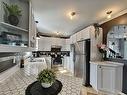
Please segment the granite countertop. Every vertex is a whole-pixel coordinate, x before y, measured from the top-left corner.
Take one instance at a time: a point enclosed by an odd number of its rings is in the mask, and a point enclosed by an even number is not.
[[[125,64],[116,62],[108,61],[90,61],[91,64],[101,65],[106,66],[111,66],[116,67],[123,66]]]

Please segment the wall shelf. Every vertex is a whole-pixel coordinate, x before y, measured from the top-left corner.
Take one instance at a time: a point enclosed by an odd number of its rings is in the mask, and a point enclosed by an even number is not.
[[[15,26],[8,23],[2,22],[0,22],[0,25],[9,29],[22,31],[24,32],[28,32],[28,30]]]
[[[8,45],[0,44],[0,52],[22,52],[31,51],[32,49],[33,48],[19,46],[14,46]],[[33,49],[33,51],[34,51],[34,50]]]

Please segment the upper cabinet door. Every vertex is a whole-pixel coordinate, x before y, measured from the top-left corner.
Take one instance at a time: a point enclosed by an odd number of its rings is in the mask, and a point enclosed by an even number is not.
[[[76,34],[74,34],[70,37],[71,41],[71,45],[72,44],[76,43],[77,39],[76,41]]]
[[[79,41],[85,40],[86,39],[90,39],[90,33],[91,29],[90,28],[92,27],[88,27],[74,34],[70,37],[70,44],[73,44]]]
[[[77,42],[77,38],[76,34],[74,34],[72,39],[74,44],[75,43]]]
[[[81,31],[81,38],[82,40],[89,39],[90,39],[90,28],[88,28],[90,27],[86,28],[82,30]]]
[[[76,39],[77,41],[81,41],[82,39],[81,40],[82,36],[82,33],[80,32],[82,31],[76,33]]]

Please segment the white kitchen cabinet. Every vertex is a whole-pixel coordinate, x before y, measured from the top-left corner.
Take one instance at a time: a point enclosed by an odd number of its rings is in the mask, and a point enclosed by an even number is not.
[[[71,37],[71,43],[73,44],[77,42],[76,35],[77,34],[73,34]]]
[[[90,69],[90,83],[94,89],[98,90],[96,91],[101,91],[109,93],[113,93],[110,95],[116,95],[120,92],[122,91],[122,85],[123,75],[122,77],[123,71],[123,65],[122,63],[108,62],[110,61],[106,62],[108,61],[104,62],[91,62]]]
[[[41,37],[38,41],[38,47],[39,51],[50,51],[51,49],[51,43],[53,43],[55,41],[48,37]]]
[[[90,39],[90,27],[88,27],[82,30],[81,31],[81,38],[82,40],[89,39]]]
[[[73,36],[74,35],[70,36],[70,44],[73,44]]]
[[[70,51],[70,39],[66,39],[66,44],[65,49],[66,47],[65,51]]]
[[[61,51],[69,51],[70,49],[70,43],[69,45],[70,41],[71,40],[67,39],[69,40],[60,38],[46,37],[41,37],[38,41],[38,49],[41,51],[51,51],[51,47],[54,46],[61,46]]]
[[[74,34],[70,37],[70,44],[73,44],[79,41],[85,40],[86,39],[90,39],[90,28],[92,27],[88,27]]]
[[[76,33],[76,41],[81,41],[82,39],[81,40],[82,36],[82,32],[80,31]]]
[[[76,40],[77,42],[80,41],[87,39],[90,39],[90,27],[88,27],[76,33]]]

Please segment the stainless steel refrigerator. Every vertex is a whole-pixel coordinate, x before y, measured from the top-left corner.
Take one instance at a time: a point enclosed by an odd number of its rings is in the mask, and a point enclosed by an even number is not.
[[[88,86],[90,86],[90,62],[89,64],[90,58],[90,39],[86,39],[88,40],[80,41],[72,45],[73,58],[74,68],[74,74],[75,76],[83,79],[83,85]]]

